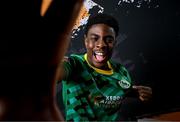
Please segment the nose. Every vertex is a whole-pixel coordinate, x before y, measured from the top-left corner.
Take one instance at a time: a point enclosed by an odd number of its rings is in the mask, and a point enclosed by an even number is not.
[[[100,39],[97,43],[96,47],[99,48],[103,48],[107,46],[106,42],[102,39]]]

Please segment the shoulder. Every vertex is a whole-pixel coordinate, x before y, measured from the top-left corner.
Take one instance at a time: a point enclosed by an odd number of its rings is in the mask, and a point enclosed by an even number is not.
[[[120,63],[116,62],[117,61],[110,60],[110,62],[112,66],[115,71],[122,72],[123,74],[127,74],[128,72],[128,71],[125,66]]]
[[[75,65],[73,66],[77,65],[81,63],[81,65],[84,61],[83,55],[73,54],[69,55],[71,56],[65,56],[63,59],[64,64],[66,64]]]
[[[74,60],[84,61],[84,55],[80,54],[81,55],[76,54],[72,54],[71,53],[70,58],[76,59]]]
[[[66,80],[67,80],[75,75],[77,75],[77,71],[79,74],[83,69],[84,62],[83,61],[83,55],[72,54],[69,56],[65,56],[62,62],[62,67],[64,75],[63,73],[63,79]]]
[[[126,68],[120,63],[112,60],[111,60],[109,60],[110,64],[111,64],[113,69],[118,70]]]

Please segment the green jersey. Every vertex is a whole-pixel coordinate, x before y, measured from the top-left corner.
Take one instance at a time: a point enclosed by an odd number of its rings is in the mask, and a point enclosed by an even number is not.
[[[87,55],[71,55],[68,60],[69,61],[64,62],[65,77],[64,78],[62,82],[63,86],[63,96],[63,100],[65,108],[65,117],[67,121],[96,121],[94,120],[101,121],[111,121],[118,120],[118,114],[122,99],[126,89],[128,89],[131,85],[131,80],[128,71],[120,64],[113,63],[112,61],[108,61],[109,66],[113,70],[109,71],[110,70],[106,71],[95,68],[92,67],[88,62],[86,58]]]

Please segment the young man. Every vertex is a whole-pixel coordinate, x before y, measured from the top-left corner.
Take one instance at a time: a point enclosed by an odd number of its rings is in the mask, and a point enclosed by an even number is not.
[[[78,55],[72,54],[69,58],[65,59],[63,66],[63,78],[62,82],[63,86],[63,92],[62,94],[65,107],[65,116],[66,120],[82,121],[101,120],[99,121],[113,120],[122,120],[120,114],[120,110],[121,104],[128,90],[132,89],[136,90],[141,101],[147,101],[151,97],[152,91],[150,87],[140,86],[133,86],[131,79],[128,72],[125,67],[118,63],[112,62],[111,57],[113,52],[113,48],[116,43],[116,38],[118,35],[118,29],[119,31],[118,23],[113,17],[105,14],[99,14],[91,18],[90,18],[86,26],[84,38],[84,41],[87,52],[83,55]]]

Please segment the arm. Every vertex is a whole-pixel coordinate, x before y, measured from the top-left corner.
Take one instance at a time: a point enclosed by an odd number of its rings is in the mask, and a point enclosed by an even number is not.
[[[48,80],[52,82],[52,100],[54,100],[54,97],[56,93],[55,90],[55,83],[57,76],[57,74],[62,74],[61,77],[63,76],[63,70],[60,64],[60,68],[59,70],[58,64],[63,58],[67,49],[68,45],[70,41],[71,30],[77,17],[79,11],[83,2],[83,0],[67,0],[69,1],[61,0],[53,0],[51,3],[51,4],[45,13],[40,15],[44,15],[43,16],[44,23],[48,22],[47,23],[46,25],[48,29],[47,35],[45,35],[48,41],[47,43],[47,47],[48,53],[47,52],[48,57],[47,62],[48,60],[48,70],[49,68],[48,75]],[[60,118],[59,120],[64,120],[60,112],[59,114]],[[51,72],[55,72],[53,73],[51,75]]]
[[[56,73],[56,79],[57,83],[60,83],[65,77],[69,77],[71,73],[69,72],[73,70],[68,70],[66,66],[65,68],[65,62],[67,67],[67,64],[69,68],[70,66],[71,68],[68,69],[72,69],[72,65],[69,63],[69,57],[65,56],[64,57],[60,63],[59,63]]]

